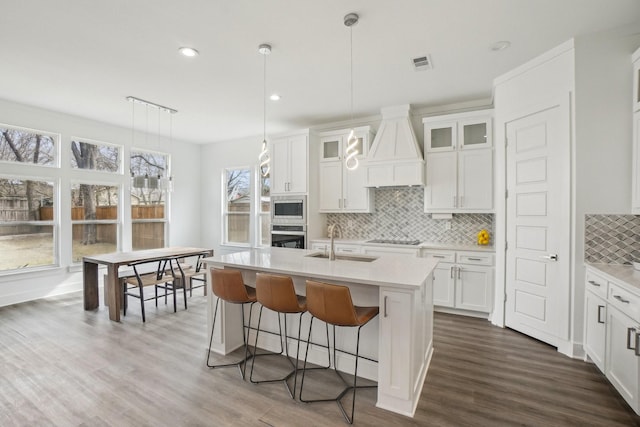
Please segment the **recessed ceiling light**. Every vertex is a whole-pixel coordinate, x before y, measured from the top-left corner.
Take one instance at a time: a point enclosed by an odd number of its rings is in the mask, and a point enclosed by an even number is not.
[[[275,94],[270,95],[270,100],[275,101],[277,101],[281,99],[281,96],[277,94],[273,93]]]
[[[491,45],[490,50],[495,51],[501,51],[506,49],[510,47],[511,43],[508,41],[498,41]]]
[[[181,47],[178,49],[181,54],[187,57],[194,57],[199,55],[199,53],[196,49],[189,47]]]

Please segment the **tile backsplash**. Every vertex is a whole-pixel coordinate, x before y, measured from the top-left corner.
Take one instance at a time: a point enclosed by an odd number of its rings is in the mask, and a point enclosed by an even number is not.
[[[343,230],[344,238],[359,239],[371,239],[376,238],[387,239],[416,240],[457,244],[475,244],[477,232],[484,228],[490,231],[493,237],[493,214],[454,214],[451,220],[435,220],[431,218],[431,214],[424,213],[423,199],[424,193],[421,187],[391,187],[375,189],[375,212],[370,214],[358,213],[348,213],[328,214],[327,224],[339,223]],[[446,228],[450,222],[451,228]]]
[[[585,261],[595,263],[628,264],[635,260],[640,260],[640,216],[630,215],[611,215],[594,214],[585,216]]]

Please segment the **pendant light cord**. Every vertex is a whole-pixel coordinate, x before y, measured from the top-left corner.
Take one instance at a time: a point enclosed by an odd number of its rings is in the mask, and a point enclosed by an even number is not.
[[[263,57],[263,140],[266,140],[266,77],[266,54],[264,54]]]
[[[350,117],[352,127],[353,125],[353,92],[354,94],[353,85],[353,35],[352,30],[353,30],[352,26],[349,27],[350,31]]]

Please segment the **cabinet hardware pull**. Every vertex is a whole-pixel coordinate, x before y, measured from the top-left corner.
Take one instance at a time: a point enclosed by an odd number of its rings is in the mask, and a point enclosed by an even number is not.
[[[347,206],[347,200],[345,197],[343,200],[343,206],[346,210]]]
[[[439,258],[443,259],[446,257],[442,255],[430,255],[434,258]]]
[[[635,341],[636,343],[634,352],[636,356],[640,357],[640,345],[638,345],[638,344],[640,337],[640,332],[637,332],[635,335]]]
[[[637,334],[635,335],[636,339],[635,345],[633,348],[631,345],[631,339],[632,333],[635,333],[636,329],[631,327],[629,327],[627,331],[627,349],[637,351]]]
[[[339,208],[341,209],[343,206],[343,202],[342,204],[343,199],[341,198],[339,198]]]
[[[598,287],[602,286],[600,284],[592,280],[589,280],[588,283],[594,286]]]
[[[453,274],[454,268],[452,265],[450,268],[450,278],[454,278],[454,272]]]
[[[456,267],[457,269],[457,278],[460,279],[461,279],[461,272],[462,268],[460,267]]]
[[[457,207],[457,197],[455,196],[453,196],[453,207]]]
[[[464,196],[460,196],[460,207],[463,207],[464,205]]]
[[[630,301],[625,299],[622,297],[618,295],[614,295],[614,298],[620,301],[620,302],[628,304]]]
[[[602,315],[601,317],[602,311],[600,311],[606,307],[603,305],[598,305],[598,317],[597,319],[598,323],[604,324],[605,322],[606,321],[602,320]]]
[[[383,305],[383,317],[387,318],[387,301],[388,297],[386,296],[384,296]]]
[[[482,261],[482,259],[480,258],[468,258],[468,260],[473,261]]]

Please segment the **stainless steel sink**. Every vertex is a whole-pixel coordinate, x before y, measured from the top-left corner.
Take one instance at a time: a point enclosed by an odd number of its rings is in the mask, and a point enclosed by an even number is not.
[[[363,262],[371,262],[379,258],[365,255],[351,255],[338,254],[334,257],[337,260],[356,261]],[[324,253],[320,252],[318,253],[314,253],[305,256],[308,257],[318,258],[325,259],[329,259],[329,254]]]

